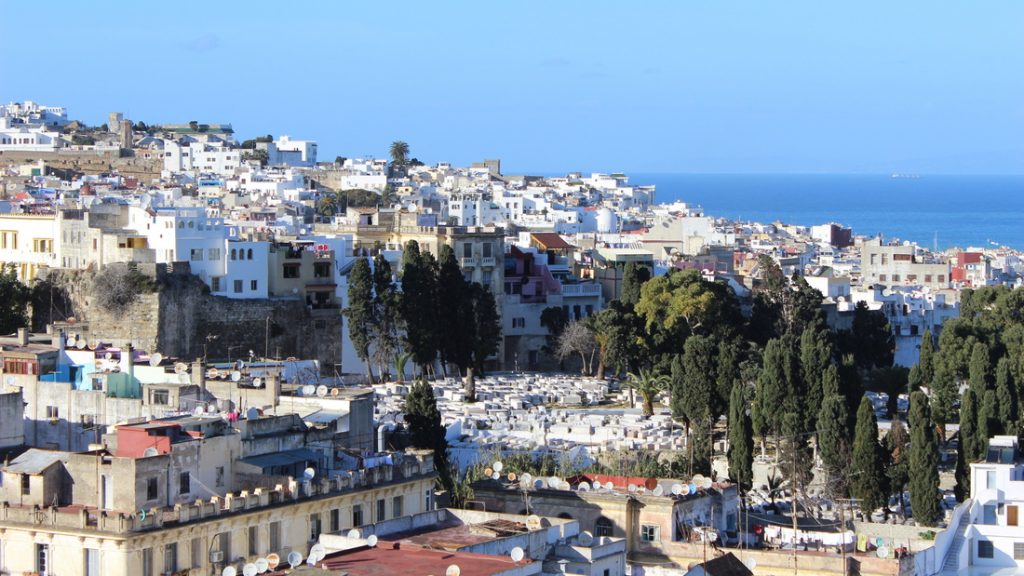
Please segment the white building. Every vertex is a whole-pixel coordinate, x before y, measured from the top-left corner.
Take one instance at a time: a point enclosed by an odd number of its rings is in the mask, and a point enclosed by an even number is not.
[[[64,142],[60,137],[60,133],[49,131],[45,126],[17,124],[12,124],[11,119],[6,117],[0,117],[0,151],[52,152],[64,146]]]
[[[873,287],[868,290],[853,291],[846,302],[841,302],[838,307],[838,311],[852,311],[857,303],[863,301],[872,310],[881,310],[885,315],[895,338],[896,346],[894,364],[911,367],[918,362],[921,339],[925,331],[930,331],[936,339],[945,321],[959,316],[959,303],[955,301],[948,302],[946,293],[935,290],[902,288],[883,289],[879,287]]]
[[[10,119],[12,124],[25,124],[38,126],[61,127],[68,124],[68,120],[66,108],[60,107],[42,106],[32,101],[14,102],[4,105],[0,105],[0,118]]]
[[[316,164],[317,150],[317,142],[302,140],[293,140],[284,135],[272,142],[263,142],[257,143],[257,148],[268,150],[268,165],[282,165],[302,167],[310,167]]]
[[[2,214],[0,218],[0,263],[15,263],[19,280],[27,283],[35,278],[40,268],[57,266],[60,236],[58,230],[58,224],[56,216],[52,214],[43,215],[25,214]]]
[[[224,275],[225,267],[224,255],[226,234],[222,219],[208,217],[203,207],[164,207],[146,209],[132,206],[129,210],[128,228],[146,236],[148,247],[154,250],[157,263],[188,261],[192,272],[210,286],[213,277]]]
[[[989,446],[984,460],[971,463],[971,496],[956,508],[948,528],[936,537],[934,546],[915,558],[915,573],[927,576],[938,574],[984,576],[999,574],[1024,574],[1024,532],[1021,515],[1024,504],[1024,461],[1021,457],[1018,439],[1014,436],[996,436],[989,440]]]

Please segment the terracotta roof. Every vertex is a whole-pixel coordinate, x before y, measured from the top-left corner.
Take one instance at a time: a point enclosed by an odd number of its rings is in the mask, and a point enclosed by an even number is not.
[[[530,235],[532,239],[540,244],[546,249],[571,249],[574,247],[565,241],[558,233],[534,233]]]

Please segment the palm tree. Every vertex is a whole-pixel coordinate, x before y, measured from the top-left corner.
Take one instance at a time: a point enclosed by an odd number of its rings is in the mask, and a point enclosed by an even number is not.
[[[628,383],[629,387],[636,390],[641,395],[643,403],[643,410],[642,414],[646,418],[653,415],[653,402],[656,395],[660,392],[668,387],[670,381],[668,377],[664,375],[655,375],[653,370],[647,371],[641,369],[638,375],[632,373],[628,373]]]
[[[399,140],[392,143],[390,147],[390,154],[393,166],[405,166],[407,162],[410,149],[407,143]]]
[[[322,195],[316,206],[317,213],[326,218],[330,218],[341,211],[344,200],[344,194],[341,192],[326,191]]]

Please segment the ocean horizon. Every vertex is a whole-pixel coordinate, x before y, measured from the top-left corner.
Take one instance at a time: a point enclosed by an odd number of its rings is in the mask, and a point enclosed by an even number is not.
[[[657,203],[670,203],[678,200],[702,207],[709,216],[768,223],[777,221],[806,226],[835,222],[851,227],[855,234],[872,236],[882,234],[885,238],[912,241],[929,248],[945,249],[1002,245],[1024,250],[1024,175],[944,175],[780,174],[625,173],[632,185],[655,185]]]

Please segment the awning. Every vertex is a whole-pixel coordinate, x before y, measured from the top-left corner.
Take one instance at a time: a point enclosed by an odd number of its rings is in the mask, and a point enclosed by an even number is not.
[[[308,462],[319,463],[321,458],[320,454],[308,449],[295,449],[242,458],[242,462],[262,469]]]

